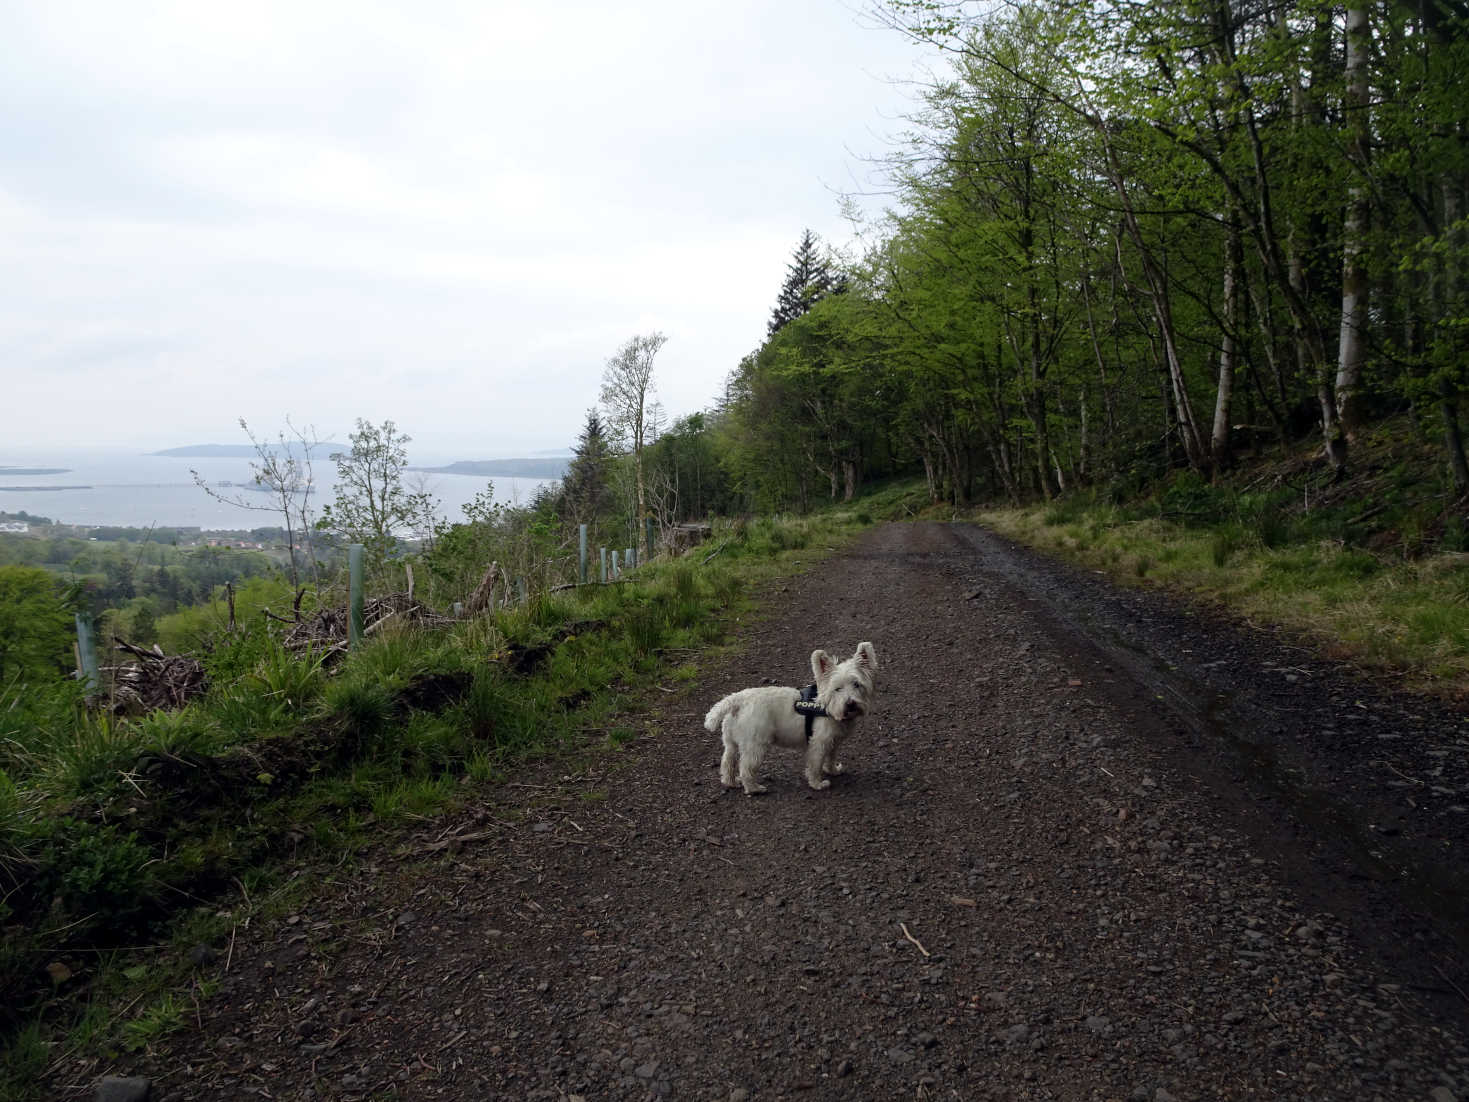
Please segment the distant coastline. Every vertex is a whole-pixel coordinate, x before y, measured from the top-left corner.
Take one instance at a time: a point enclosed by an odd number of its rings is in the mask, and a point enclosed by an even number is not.
[[[567,456],[540,457],[457,461],[446,465],[428,466],[408,466],[406,470],[425,473],[482,477],[493,476],[547,480],[559,480],[563,478],[571,457]],[[151,456],[209,459],[259,459],[259,454],[253,446],[234,444],[195,444],[145,453]],[[350,452],[350,448],[336,443],[321,443],[310,448],[314,458],[337,452]],[[293,452],[301,451],[300,443],[288,442],[287,448]]]
[[[557,480],[563,478],[569,461],[567,457],[553,458],[527,458],[471,461],[458,461],[448,465],[427,467],[414,466],[406,469],[427,473],[478,476],[497,476]]]
[[[228,497],[265,505],[271,500],[253,481],[258,458],[248,446],[220,445],[219,451],[240,453],[184,457],[146,452],[141,448],[107,449],[73,448],[5,455],[0,463],[0,513],[43,515],[72,527],[200,528],[218,532],[256,528],[268,514],[209,496],[195,481],[195,474]],[[494,501],[509,506],[527,503],[544,487],[563,476],[567,453],[531,458],[523,469],[515,460],[486,461],[491,477],[479,463],[440,468],[440,472],[409,475],[436,499],[436,508],[450,524],[464,521],[463,503],[476,499],[493,482]],[[331,500],[337,485],[335,466],[315,451],[313,504]],[[425,466],[443,462],[454,453],[429,452],[419,461]],[[36,476],[20,472],[42,469],[68,473]],[[172,451],[197,451],[199,445]],[[518,471],[545,472],[549,477]]]
[[[48,467],[0,466],[0,476],[6,477],[19,476],[45,476],[69,473],[72,468]]]

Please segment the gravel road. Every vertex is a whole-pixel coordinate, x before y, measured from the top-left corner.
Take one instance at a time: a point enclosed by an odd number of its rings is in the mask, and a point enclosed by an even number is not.
[[[581,767],[549,766],[491,794],[477,813],[433,828],[363,864],[287,921],[242,930],[204,969],[221,983],[179,1034],[107,1071],[152,1080],[155,1099],[761,1099],[772,1098],[1469,1100],[1463,875],[1469,799],[1469,737],[1454,709],[1365,684],[1278,638],[1175,608],[1157,594],[1113,590],[1097,577],[1048,563],[973,526],[921,524],[883,526],[773,594],[765,615],[736,627],[737,651],[690,690],[664,695],[641,740]],[[774,751],[764,766],[770,794],[754,799],[719,787],[717,740],[702,729],[702,713],[722,694],[748,685],[805,683],[813,647],[846,657],[862,639],[874,642],[880,663],[877,709],[843,752],[849,772],[820,794],[805,789],[795,753]]]

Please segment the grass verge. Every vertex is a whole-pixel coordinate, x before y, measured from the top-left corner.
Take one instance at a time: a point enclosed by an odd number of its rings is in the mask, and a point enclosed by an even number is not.
[[[1248,490],[1224,481],[1211,485],[1181,474],[1148,498],[1119,503],[1095,494],[1075,494],[1063,500],[1029,507],[980,510],[975,518],[1010,538],[1106,574],[1123,585],[1163,586],[1190,599],[1298,633],[1325,654],[1375,672],[1401,674],[1411,687],[1454,697],[1469,694],[1469,554],[1462,548],[1454,501],[1425,491],[1425,481],[1410,474],[1388,473],[1362,459],[1363,478],[1372,488],[1325,486],[1314,495],[1253,472],[1253,482],[1272,484],[1270,489]]]

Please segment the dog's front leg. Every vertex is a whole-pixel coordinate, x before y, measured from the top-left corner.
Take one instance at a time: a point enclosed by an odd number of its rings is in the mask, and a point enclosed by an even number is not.
[[[825,764],[834,750],[834,745],[831,736],[825,733],[820,733],[813,736],[808,746],[805,775],[809,786],[816,791],[830,787],[831,780],[824,778]]]
[[[829,776],[843,774],[845,766],[837,760],[837,754],[842,742],[840,727],[827,744],[825,755],[822,764],[822,772]]]

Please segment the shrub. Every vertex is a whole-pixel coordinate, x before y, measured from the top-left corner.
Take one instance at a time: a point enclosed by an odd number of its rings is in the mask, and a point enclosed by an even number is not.
[[[218,747],[220,728],[212,716],[202,708],[190,707],[175,711],[159,709],[135,721],[138,744],[143,751],[154,751],[166,754],[195,753],[210,753]]]
[[[1212,533],[1210,550],[1212,563],[1217,568],[1223,568],[1231,556],[1242,545],[1241,532],[1233,526],[1221,526]]]
[[[265,694],[277,698],[289,708],[299,710],[319,696],[324,678],[323,669],[325,653],[314,651],[295,653],[278,644],[272,644],[258,662],[248,679],[258,685]]]
[[[625,611],[622,620],[623,633],[635,655],[642,657],[651,657],[663,643],[668,624],[666,615],[656,603],[634,605]]]
[[[0,766],[19,782],[50,769],[49,757],[51,748],[72,737],[84,709],[85,687],[76,681],[30,683],[16,677],[0,688]]]
[[[98,923],[121,934],[132,928],[148,906],[156,885],[151,870],[152,855],[133,833],[123,834],[111,825],[98,825],[70,817],[54,821],[37,859],[37,885],[41,898],[56,897],[71,916],[94,916]]]
[[[389,686],[368,671],[354,672],[340,676],[326,688],[323,699],[327,714],[341,722],[363,739],[376,739],[391,721],[394,705],[394,695]]]
[[[1188,526],[1207,526],[1215,524],[1235,513],[1236,505],[1233,493],[1228,490],[1211,486],[1197,472],[1185,471],[1177,475],[1162,495],[1159,504],[1160,513],[1163,517]]]
[[[102,791],[115,774],[130,766],[137,753],[138,741],[136,729],[127,721],[108,712],[82,713],[76,717],[70,729],[48,748],[43,764],[51,776],[53,792],[69,794],[82,794]]]

